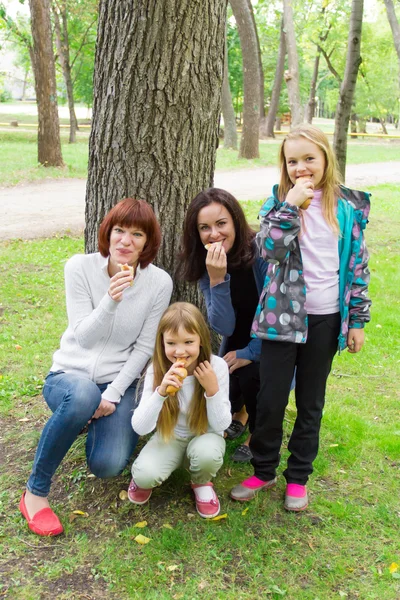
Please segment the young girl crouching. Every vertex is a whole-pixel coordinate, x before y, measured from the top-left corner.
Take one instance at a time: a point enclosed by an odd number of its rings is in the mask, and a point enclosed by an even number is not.
[[[132,418],[132,428],[140,435],[145,435],[156,429],[155,433],[139,454],[132,467],[133,478],[128,489],[129,500],[136,504],[144,504],[149,500],[153,488],[163,483],[184,461],[188,465],[198,513],[205,518],[216,517],[220,510],[220,504],[210,479],[214,477],[222,465],[225,451],[224,430],[229,426],[231,419],[229,396],[229,373],[227,364],[222,358],[212,355],[209,329],[200,311],[192,304],[180,302],[171,305],[161,317],[157,333],[153,360],[147,371],[141,401]],[[188,375],[182,380],[180,370],[184,366]],[[169,386],[177,389],[176,394],[170,391]]]

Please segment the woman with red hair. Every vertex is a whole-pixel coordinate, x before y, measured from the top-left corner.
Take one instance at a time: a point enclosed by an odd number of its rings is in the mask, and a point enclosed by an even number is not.
[[[65,277],[68,326],[61,339],[60,347],[53,356],[53,363],[44,385],[43,396],[53,413],[43,430],[36,453],[32,471],[20,503],[20,509],[31,531],[42,536],[57,535],[64,531],[61,523],[49,505],[48,498],[52,476],[82,429],[89,422],[86,446],[86,455],[89,468],[97,477],[108,478],[118,475],[125,468],[136,445],[138,436],[131,428],[131,418],[135,405],[136,384],[141,373],[153,352],[158,322],[169,303],[172,290],[172,280],[166,272],[152,264],[161,242],[160,228],[151,206],[144,201],[127,198],[118,203],[105,217],[100,227],[98,240],[99,252],[86,255],[75,255],[65,264]]]

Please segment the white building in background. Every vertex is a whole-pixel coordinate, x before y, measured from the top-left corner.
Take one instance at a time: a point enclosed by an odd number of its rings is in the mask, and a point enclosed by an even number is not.
[[[6,96],[10,96],[10,100],[35,99],[35,91],[32,83],[28,84],[25,82],[26,75],[20,67],[15,66],[16,52],[7,49],[0,51],[0,94],[4,89]]]

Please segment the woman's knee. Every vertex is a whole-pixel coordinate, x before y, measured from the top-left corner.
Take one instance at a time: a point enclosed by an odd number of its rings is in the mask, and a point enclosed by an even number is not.
[[[127,467],[129,458],[119,458],[107,457],[109,458],[93,455],[88,460],[88,466],[92,474],[99,478],[104,479],[109,479],[117,476],[121,474],[123,470]]]
[[[88,419],[92,416],[100,403],[101,399],[101,393],[97,385],[90,379],[72,374],[63,373],[59,378],[55,378],[45,385],[44,390],[44,396],[50,408],[54,412],[63,404],[63,411],[67,416],[69,408],[75,417],[81,414],[85,419],[89,414]]]

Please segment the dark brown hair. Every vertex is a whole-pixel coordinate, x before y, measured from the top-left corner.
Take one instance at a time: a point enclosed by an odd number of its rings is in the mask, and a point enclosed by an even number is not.
[[[140,268],[146,268],[155,258],[161,243],[161,232],[159,224],[152,208],[146,201],[129,198],[125,198],[117,203],[104,218],[100,226],[98,238],[98,248],[102,256],[109,257],[110,234],[114,226],[118,226],[130,228],[137,227],[143,231],[147,237],[146,243],[139,259]]]
[[[205,272],[205,261],[207,252],[201,241],[197,225],[198,215],[201,209],[213,203],[218,203],[225,207],[232,217],[235,230],[235,240],[232,248],[227,255],[229,269],[244,268],[251,266],[255,259],[255,250],[252,243],[256,234],[249,226],[240,203],[227,191],[217,188],[209,188],[199,193],[190,204],[185,218],[181,250],[179,255],[180,263],[177,274],[180,279],[191,282],[197,282]]]

